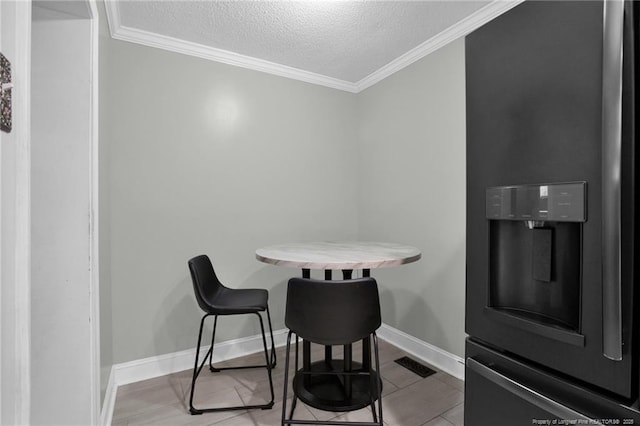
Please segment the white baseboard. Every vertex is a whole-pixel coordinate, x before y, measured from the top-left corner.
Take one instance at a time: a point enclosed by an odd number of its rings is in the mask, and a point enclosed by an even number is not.
[[[113,365],[109,379],[101,414],[101,425],[107,426],[111,424],[115,403],[117,388],[122,385],[153,378],[193,368],[195,348],[186,350]],[[379,337],[421,360],[430,364],[441,370],[458,378],[464,380],[464,360],[457,356],[387,325],[383,324],[378,331]],[[256,335],[217,343],[215,347],[214,362],[218,362],[251,354],[263,350],[262,335]],[[275,347],[286,345],[287,329],[273,331]],[[201,349],[201,356],[205,355],[208,350],[208,345]]]
[[[115,382],[115,371],[112,367],[109,377],[107,385],[101,412],[100,419],[100,426],[107,426],[111,425],[112,421],[113,413],[115,407],[116,395],[118,386]]]
[[[459,379],[464,380],[464,370],[465,366],[464,359],[435,346],[416,338],[390,326],[383,324],[377,333],[380,338],[388,342],[414,356]]]
[[[195,348],[167,354],[141,359],[119,364],[113,366],[115,383],[118,386],[162,376],[193,368],[194,364]],[[261,335],[257,335],[216,343],[213,359],[214,363],[255,353],[263,350],[263,344]],[[277,347],[285,344],[288,330],[278,330],[273,332],[274,342]],[[204,357],[208,350],[208,344],[201,347],[200,357]],[[267,334],[268,346],[270,346],[270,339]]]

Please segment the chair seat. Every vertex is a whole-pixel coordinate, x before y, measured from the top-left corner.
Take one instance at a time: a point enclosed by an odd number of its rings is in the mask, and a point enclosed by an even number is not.
[[[215,315],[228,315],[253,313],[267,310],[268,296],[268,291],[265,289],[239,289],[221,288],[214,299],[208,302],[208,313]]]

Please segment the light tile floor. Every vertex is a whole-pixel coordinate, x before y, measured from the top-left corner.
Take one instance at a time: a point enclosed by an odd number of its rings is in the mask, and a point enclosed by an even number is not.
[[[112,424],[116,426],[141,425],[280,425],[284,379],[285,348],[278,348],[278,364],[272,373],[274,382],[275,404],[271,410],[244,410],[204,414],[193,416],[188,413],[188,403],[192,370],[188,370],[119,387],[117,394]],[[463,402],[464,382],[434,368],[438,372],[424,379],[393,361],[408,354],[383,340],[379,340],[381,371],[383,379],[383,418],[386,425],[462,426],[464,414]],[[196,384],[196,397],[194,403],[195,407],[264,403],[270,398],[266,369],[234,370],[213,374],[204,368]],[[294,417],[315,420],[371,421],[371,410],[367,408],[347,413],[338,413],[319,410],[298,402]],[[219,364],[238,365],[263,362],[263,354],[255,354]],[[322,359],[324,352],[323,346],[312,345],[312,359]],[[360,357],[358,345],[354,345],[354,360]],[[335,358],[340,358],[341,354],[334,349]]]

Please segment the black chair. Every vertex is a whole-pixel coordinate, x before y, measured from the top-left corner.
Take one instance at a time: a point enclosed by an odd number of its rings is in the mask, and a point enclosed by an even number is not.
[[[383,426],[381,387],[378,346],[376,331],[381,325],[380,303],[377,284],[375,279],[368,277],[352,280],[326,281],[303,278],[293,278],[289,280],[286,304],[285,325],[289,328],[285,366],[285,377],[282,414],[282,425],[295,424],[348,424],[378,426]],[[332,375],[340,377],[345,384],[350,382],[350,377],[360,375],[369,376],[369,402],[374,422],[346,422],[295,420],[293,416],[298,397],[294,388],[291,411],[287,419],[286,415],[287,405],[288,374],[292,333],[296,335],[295,366],[296,381],[312,375]],[[349,361],[335,363],[345,368],[336,371],[332,368],[324,371],[298,371],[298,338],[314,343],[327,346],[340,345],[349,345],[361,340],[369,344],[371,337],[374,345],[375,372],[371,366],[371,352],[368,347],[362,352],[369,356],[362,369],[352,370]],[[378,408],[376,413],[376,398]]]
[[[191,414],[201,414],[205,412],[251,409],[255,408],[270,409],[274,403],[274,394],[271,370],[276,366],[276,356],[271,322],[268,305],[268,291],[264,289],[231,289],[224,286],[217,277],[208,256],[200,255],[189,260],[188,264],[197,301],[200,307],[205,313],[201,320],[192,381],[189,406]],[[193,406],[194,393],[196,380],[208,358],[210,372],[218,372],[232,369],[267,368],[271,395],[270,402],[260,405],[249,405],[198,409]],[[265,365],[255,365],[219,368],[214,367],[212,363],[214,342],[218,316],[240,314],[256,314],[259,318],[264,348],[265,360]],[[199,355],[205,319],[210,316],[214,316],[214,322],[211,345],[201,364],[199,365]],[[266,311],[271,339],[271,355],[269,356],[262,317],[260,313]]]

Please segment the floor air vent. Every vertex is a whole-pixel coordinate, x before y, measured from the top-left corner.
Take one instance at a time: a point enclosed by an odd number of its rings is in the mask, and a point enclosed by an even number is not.
[[[432,369],[408,357],[401,357],[403,358],[396,359],[395,362],[400,365],[404,367],[418,375],[424,378],[430,376],[436,372]]]

